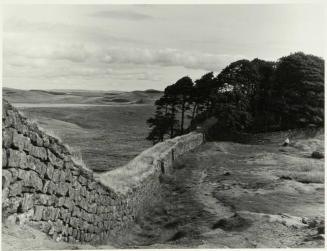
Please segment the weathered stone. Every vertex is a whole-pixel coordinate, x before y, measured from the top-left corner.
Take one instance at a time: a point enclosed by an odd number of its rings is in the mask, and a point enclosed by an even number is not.
[[[71,211],[73,207],[73,203],[71,199],[68,197],[66,197],[64,203],[64,205],[63,206]]]
[[[42,136],[43,144],[45,147],[49,147],[50,143],[49,138],[47,135],[43,134]]]
[[[10,169],[6,169],[11,172],[12,176],[12,182],[15,182],[17,180],[18,176],[18,170],[20,169],[12,168],[8,168]]]
[[[47,220],[51,220],[52,213],[52,209],[54,208],[50,207],[44,207],[42,214],[42,220],[49,221]]]
[[[74,239],[77,239],[78,232],[76,228],[77,227],[75,227],[72,225],[73,226],[72,235]]]
[[[59,218],[60,212],[60,208],[51,208],[51,218],[53,221]]]
[[[34,213],[33,220],[34,220],[38,221],[42,219],[43,211],[44,211],[44,207],[42,206],[35,206],[34,209]]]
[[[31,155],[43,160],[47,160],[47,153],[46,149],[42,147],[32,146],[31,145],[30,153]]]
[[[78,220],[79,219],[75,217],[71,217],[70,220],[69,224],[75,229],[77,229],[79,225]],[[75,235],[74,238],[76,238]],[[74,236],[74,231],[73,234]]]
[[[44,178],[44,176],[46,172],[46,166],[43,162],[36,158],[32,156],[28,155],[27,158],[27,168],[35,171],[39,174],[41,178]]]
[[[18,210],[21,204],[21,198],[13,197],[11,197],[4,201],[2,201],[2,215],[3,217],[7,217],[13,214],[17,213]]]
[[[16,148],[21,151],[24,149],[24,144],[25,138],[22,134],[18,134],[17,131],[14,131],[12,137],[12,145],[15,149]]]
[[[50,138],[50,141],[51,143],[49,147],[51,151],[55,153],[57,155],[62,157],[63,149],[63,147],[62,146],[57,144],[57,141],[59,140],[52,138]]]
[[[66,161],[64,165],[66,169],[74,170],[72,169],[74,169],[74,165],[72,161]]]
[[[17,131],[22,134],[25,135],[26,135],[28,131],[28,127],[24,124],[26,120],[24,119],[25,120],[21,122],[23,123],[18,123],[16,126]]]
[[[75,216],[80,217],[80,213],[81,215],[80,210],[77,206],[76,207],[75,205],[72,212],[72,216]]]
[[[17,168],[21,168],[25,169],[26,167],[26,161],[27,163],[26,155],[25,153],[20,151],[9,149],[8,154],[8,166],[11,167]]]
[[[36,133],[34,132],[30,132],[29,134],[30,140],[31,138],[32,143],[38,146],[43,146],[43,141],[41,137]]]
[[[59,198],[58,199],[58,204],[57,205],[58,207],[62,207],[63,206],[65,201],[65,197],[61,197]]]
[[[66,196],[66,195],[68,191],[68,184],[64,182],[60,182],[57,187],[57,194],[62,196]]]
[[[21,209],[22,207],[22,212],[25,212],[32,208],[33,208],[34,200],[34,195],[32,194],[25,193],[23,199],[22,205]]]
[[[63,224],[62,220],[58,219],[57,219],[54,225],[55,231],[55,232],[59,233],[62,232],[63,228]]]
[[[43,189],[43,184],[42,180],[36,172],[32,171],[27,171],[29,172],[25,172],[24,181],[24,186],[27,187],[31,187],[35,189],[37,191],[42,191]]]
[[[49,222],[42,222],[41,230],[46,233],[49,233],[52,226],[51,221],[47,221]]]
[[[20,196],[22,192],[22,181],[18,181],[14,183],[9,187],[9,197],[14,196],[18,196],[18,195]]]
[[[73,177],[71,171],[68,169],[66,169],[65,172],[65,180],[69,182],[72,182],[73,179],[71,178]]]
[[[52,164],[51,163],[47,163],[46,169],[44,177],[51,180],[53,176],[54,168]]]
[[[86,187],[82,186],[80,189],[80,194],[84,197],[86,197]]]
[[[2,186],[3,188],[8,187],[13,180],[13,176],[11,172],[8,170],[2,170]]]
[[[2,148],[2,167],[5,168],[7,167],[7,152],[5,148]]]
[[[10,188],[6,187],[2,189],[2,198],[3,206],[8,197],[9,193],[9,189]]]
[[[52,178],[53,182],[57,183],[58,181],[59,183],[60,174],[60,170],[58,169],[54,169],[53,173],[53,177]]]
[[[82,185],[84,186],[87,185],[87,179],[84,177],[80,175],[78,178],[78,180],[81,184]]]
[[[11,128],[9,128],[4,130],[3,129],[2,136],[2,146],[6,148],[8,148],[12,146],[13,142],[13,134],[16,132],[17,133],[15,129]]]
[[[52,205],[53,201],[53,199],[51,195],[43,194],[35,194],[35,204],[38,205]]]
[[[62,168],[64,163],[62,159],[59,158],[48,149],[47,152],[48,152],[48,156],[49,160],[51,163],[52,164],[57,167],[60,168]]]
[[[66,178],[66,174],[64,170],[60,170],[60,174],[59,181],[61,182],[65,182]]]
[[[30,173],[29,171],[21,170],[23,169],[18,169],[18,173],[17,178],[19,180],[29,179]]]
[[[50,191],[48,192],[50,186],[50,182],[52,181],[46,180],[44,183],[43,187],[42,192],[47,194],[51,194]]]

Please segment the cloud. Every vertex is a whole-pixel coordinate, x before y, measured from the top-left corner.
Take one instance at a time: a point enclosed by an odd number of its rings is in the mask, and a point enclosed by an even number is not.
[[[199,69],[211,71],[216,71],[220,70],[227,65],[233,61],[240,59],[243,56],[237,55],[213,54],[197,52],[191,52],[174,49],[167,48],[154,50],[149,49],[131,48],[111,48],[106,50],[102,57],[103,61],[109,64],[120,63],[142,65],[155,65],[168,67],[169,66],[180,66],[191,69]]]
[[[149,15],[137,12],[130,11],[114,10],[108,10],[104,11],[99,11],[92,14],[90,15],[93,17],[104,18],[119,19],[124,20],[137,21],[153,19],[155,17],[153,17]]]
[[[4,50],[5,60],[7,59],[15,61],[15,58],[20,58],[30,59],[30,62],[40,59],[53,60],[64,60],[74,62],[83,62],[94,55],[94,47],[87,47],[82,44],[76,43],[61,43],[42,45],[37,46],[37,47],[27,43],[18,45],[14,45],[10,43],[4,43]]]
[[[37,65],[46,61],[67,61],[73,63],[90,64],[97,65],[101,67],[105,65],[109,65],[113,66],[117,64],[136,65],[140,66],[183,67],[189,69],[194,69],[210,71],[219,71],[230,63],[243,57],[239,55],[214,54],[167,48],[159,49],[138,48],[116,47],[102,47],[89,44],[61,42],[62,43],[52,43],[36,46],[27,42],[24,44],[14,44],[4,42],[4,60],[13,65],[23,64]]]

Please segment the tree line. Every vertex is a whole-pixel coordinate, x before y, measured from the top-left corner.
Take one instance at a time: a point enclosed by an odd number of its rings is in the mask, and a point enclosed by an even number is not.
[[[155,143],[180,135],[187,133],[209,120],[214,118],[214,122],[211,126],[208,133],[213,135],[225,133],[242,132],[252,133],[257,132],[265,132],[310,127],[321,127],[324,123],[324,60],[316,56],[297,52],[281,58],[275,62],[256,59],[251,61],[244,59],[233,62],[216,75],[212,72],[204,74],[201,78],[194,81],[188,76],[183,77],[165,88],[162,97],[155,102],[156,109],[154,115],[147,120],[150,130],[147,139]]]

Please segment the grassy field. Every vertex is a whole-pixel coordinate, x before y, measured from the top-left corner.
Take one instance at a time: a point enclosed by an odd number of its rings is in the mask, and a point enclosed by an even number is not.
[[[101,91],[79,90],[23,90],[8,88],[2,88],[3,95],[9,102],[14,103],[27,103],[38,104],[42,103],[53,104],[118,104],[153,104],[155,100],[159,98],[162,94],[162,92],[154,90],[136,91],[127,92],[119,91]]]
[[[49,133],[57,136],[73,150],[78,157],[81,153],[84,161],[88,167],[96,171],[108,171],[125,164],[145,149],[151,146],[151,143],[145,140],[148,133],[148,128],[145,121],[152,115],[154,108],[152,105],[123,105],[121,106],[57,107],[19,108],[27,117],[37,121],[39,125]]]

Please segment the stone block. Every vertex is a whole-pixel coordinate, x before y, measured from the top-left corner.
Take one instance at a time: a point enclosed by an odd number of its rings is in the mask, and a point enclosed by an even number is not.
[[[22,192],[22,188],[23,184],[22,181],[18,181],[14,183],[9,187],[9,197],[16,196],[14,197],[18,196],[21,196]]]
[[[57,187],[57,194],[61,196],[66,196],[66,195],[68,191],[68,187],[69,187],[67,183],[63,182],[60,182]]]
[[[16,132],[17,133],[15,129],[11,128],[6,128],[8,129],[3,130],[2,135],[2,146],[6,148],[8,148],[12,146],[13,142],[13,134]]]
[[[33,156],[45,161],[46,159],[47,161],[47,152],[45,148],[41,147],[34,146],[32,145],[30,150],[30,154]]]
[[[75,169],[74,168],[74,165],[72,161],[66,161],[64,164],[65,168],[71,170]]]
[[[34,202],[34,194],[31,194],[25,193],[23,198],[22,205],[22,212],[25,212],[32,208],[33,208]]]
[[[81,214],[81,210],[76,206],[74,206],[72,212],[72,216],[80,217]]]
[[[47,163],[46,169],[44,177],[47,179],[51,180],[53,176],[54,168],[52,164],[51,163]]]
[[[41,227],[40,227],[43,232],[48,233],[49,233],[52,226],[52,225],[51,221],[43,222],[42,220],[41,225]]]
[[[43,146],[43,141],[41,137],[35,132],[31,132],[30,131],[29,136],[33,144],[37,146]]]
[[[66,180],[66,174],[64,170],[60,170],[60,174],[59,179],[60,182],[65,182]]]
[[[62,207],[63,206],[65,201],[65,197],[59,197],[57,202],[59,203],[55,205],[59,206],[57,207]]]
[[[25,169],[26,167],[27,160],[25,152],[17,151],[18,150],[9,149],[8,154],[8,167],[20,168]]]
[[[50,145],[49,137],[47,135],[43,134],[42,137],[44,147],[49,147]]]
[[[19,170],[19,176],[24,176],[22,177],[24,182],[23,183],[24,187],[30,187],[35,189],[35,191],[42,191],[43,189],[43,184],[42,180],[37,173],[33,171],[29,171]]]
[[[43,162],[36,158],[32,156],[28,155],[27,158],[27,165],[26,163],[27,168],[35,171],[39,174],[41,178],[43,178],[46,172],[46,166]]]
[[[59,158],[48,149],[47,152],[48,152],[48,156],[50,163],[59,168],[62,168],[64,163],[62,159]]]
[[[60,212],[60,208],[54,208],[52,214],[52,219],[55,220],[59,218]]]
[[[44,207],[42,214],[42,220],[47,221],[52,219],[52,209],[54,208],[50,207]]]
[[[40,221],[42,219],[44,208],[43,206],[35,206],[34,209],[34,213],[33,220],[38,221]]]
[[[73,207],[74,206],[72,201],[69,197],[65,197],[65,200],[63,206],[68,209],[70,210],[68,211],[71,211]]]
[[[13,131],[12,138],[12,146],[17,149],[21,151],[24,149],[24,143],[25,139],[24,139],[25,137],[21,134],[17,133],[17,131]]]
[[[72,231],[72,235],[74,239],[77,239],[78,231],[78,230],[74,227]]]
[[[66,169],[65,172],[65,179],[66,181],[71,183],[73,179],[72,176],[73,178],[71,171],[68,169]]]
[[[78,182],[79,181],[81,185],[86,186],[87,184],[87,179],[84,177],[80,175],[78,178]]]
[[[2,170],[2,187],[4,188],[9,187],[10,183],[13,181],[13,177],[12,173],[8,170]]]
[[[5,148],[2,148],[2,167],[5,168],[7,167],[7,152]]]
[[[58,169],[54,169],[53,173],[53,177],[52,178],[53,182],[58,183],[60,178],[60,170]]]

